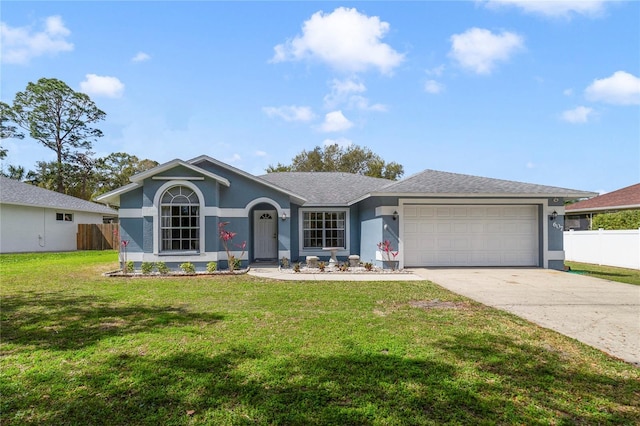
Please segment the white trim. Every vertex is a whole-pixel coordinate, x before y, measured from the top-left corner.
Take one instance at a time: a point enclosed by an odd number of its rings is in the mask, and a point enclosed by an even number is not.
[[[285,257],[290,260],[291,260],[291,251],[289,250],[279,250],[278,253],[279,259],[281,259],[284,257]]]
[[[328,252],[321,249],[323,248],[315,248],[305,249],[304,246],[304,228],[303,230],[304,222],[303,218],[305,212],[345,212],[345,248],[337,251],[337,254],[342,256],[351,254],[350,251],[350,209],[345,207],[337,208],[323,208],[303,207],[298,210],[298,220],[299,256],[307,256],[311,255],[318,256],[326,256]]]
[[[118,217],[121,219],[128,218],[142,218],[143,216],[142,209],[138,208],[121,208],[118,213]]]
[[[153,216],[153,255],[160,255],[161,252],[159,248],[161,239],[159,214],[159,210],[161,202],[161,198],[164,194],[166,190],[174,186],[183,186],[187,187],[195,192],[199,199],[199,241],[201,252],[204,250],[205,238],[205,233],[204,196],[202,192],[194,183],[183,180],[177,180],[173,181],[168,181],[158,188],[154,196],[153,205],[155,212]],[[177,256],[183,258],[185,256]]]
[[[189,262],[204,262],[224,260],[228,260],[226,251],[223,250],[216,252],[186,253],[187,254],[166,254],[168,255],[150,253],[134,252],[127,252],[127,260],[138,262]],[[248,261],[248,252],[245,252],[240,259]],[[288,251],[284,251],[281,253],[289,253]]]
[[[562,250],[554,250],[548,252],[548,261],[560,260],[564,261],[565,259],[565,252]]]
[[[203,175],[211,178],[228,187],[230,186],[230,182],[226,179],[218,175],[179,159],[175,159],[160,165],[159,165],[152,169],[142,172],[131,177],[130,180],[135,183],[142,182],[145,178],[154,177],[156,174],[164,172],[178,166],[182,166]],[[177,180],[184,180],[184,178],[178,177],[168,177]]]
[[[251,180],[290,196],[301,204],[307,201],[304,197],[291,191],[285,189],[263,179],[215,159],[206,155],[201,155],[188,161],[188,163],[193,164],[206,161],[210,163],[226,169],[245,177]]]
[[[150,179],[155,180],[185,180],[200,181],[204,181],[204,177],[200,176],[199,177],[181,176],[182,177],[174,176],[154,176]]]
[[[400,206],[379,206],[375,208],[375,215],[376,217],[385,216],[393,216],[394,212],[396,212],[399,216],[400,212],[398,211],[399,207]]]

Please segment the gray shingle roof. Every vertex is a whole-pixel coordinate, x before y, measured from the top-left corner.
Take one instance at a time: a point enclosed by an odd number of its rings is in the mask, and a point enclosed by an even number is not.
[[[557,187],[490,178],[431,170],[426,170],[399,181],[391,183],[378,191],[372,191],[378,193],[400,194],[471,195],[500,195],[527,196],[531,195],[565,197],[584,197],[597,195],[594,193]]]
[[[117,216],[118,212],[115,210],[102,205],[45,189],[25,183],[0,176],[0,203],[59,209],[87,212],[98,213],[106,215]]]
[[[394,181],[343,172],[276,172],[259,176],[263,180],[300,195],[307,199],[306,205],[325,204],[344,205],[365,194],[383,187]]]
[[[308,204],[317,204],[334,205],[348,204],[367,194],[433,196],[443,195],[460,196],[512,196],[517,197],[532,196],[578,198],[595,196],[595,193],[571,189],[461,174],[431,170],[426,170],[399,181],[394,181],[341,172],[286,172],[270,173],[259,177],[268,182],[302,195],[308,199]]]

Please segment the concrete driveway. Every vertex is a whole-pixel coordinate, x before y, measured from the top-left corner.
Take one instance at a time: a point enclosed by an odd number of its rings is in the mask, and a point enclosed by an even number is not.
[[[599,349],[611,355],[640,367],[640,286],[619,283],[565,272],[534,268],[417,268],[413,272],[452,291],[493,307],[513,313],[539,325],[556,331]]]

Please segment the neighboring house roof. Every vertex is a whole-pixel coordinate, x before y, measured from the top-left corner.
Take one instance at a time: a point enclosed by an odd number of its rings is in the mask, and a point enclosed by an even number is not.
[[[2,176],[0,176],[0,204],[7,204],[57,209],[69,211],[78,211],[96,213],[112,216],[117,216],[119,212],[103,205],[42,188]]]
[[[567,213],[591,212],[626,209],[640,209],[640,183],[633,185],[586,200],[580,201],[571,205],[567,205],[565,209]]]
[[[460,196],[487,196],[548,197],[581,198],[595,196],[596,193],[564,188],[483,177],[454,173],[431,170],[425,170],[402,180],[392,183],[371,195],[405,195],[417,195]]]
[[[375,178],[356,174],[340,172],[275,172],[260,176],[260,178],[286,189],[304,195],[308,201],[304,205],[346,205],[364,194],[381,188],[393,182],[387,179]]]

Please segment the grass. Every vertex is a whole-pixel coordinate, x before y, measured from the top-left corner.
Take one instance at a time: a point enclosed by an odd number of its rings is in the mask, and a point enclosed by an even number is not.
[[[453,294],[429,282],[278,282],[247,276],[124,279],[102,277],[101,272],[117,269],[115,252],[81,252],[75,253],[1,256],[0,424],[7,425],[201,425],[296,425],[583,424],[640,424],[640,370],[569,338]]]
[[[625,283],[637,285],[640,285],[640,270],[598,265],[566,261],[564,264],[571,267],[571,272],[592,276],[598,278]]]

